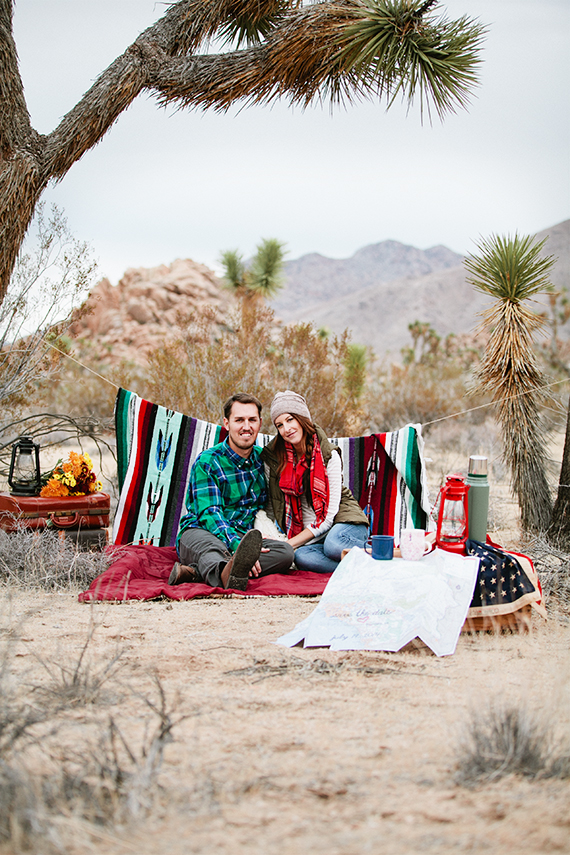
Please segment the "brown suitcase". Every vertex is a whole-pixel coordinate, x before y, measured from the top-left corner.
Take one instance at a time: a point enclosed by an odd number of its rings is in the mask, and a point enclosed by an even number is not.
[[[21,527],[32,529],[42,529],[49,526],[57,530],[66,530],[103,529],[109,525],[110,503],[110,496],[102,491],[84,496],[54,497],[44,498],[37,496],[19,496],[0,491],[0,528],[9,532]]]

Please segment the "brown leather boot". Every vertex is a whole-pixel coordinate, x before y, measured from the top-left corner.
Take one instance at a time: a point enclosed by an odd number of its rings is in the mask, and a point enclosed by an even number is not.
[[[192,583],[199,582],[195,569],[191,566],[183,565],[180,562],[176,562],[173,567],[168,580],[168,585],[177,585],[185,583]]]
[[[261,532],[257,530],[250,530],[243,537],[234,555],[227,563],[223,569],[221,575],[222,584],[225,589],[230,588],[244,591],[247,586],[250,571],[258,559],[261,552],[263,538]]]

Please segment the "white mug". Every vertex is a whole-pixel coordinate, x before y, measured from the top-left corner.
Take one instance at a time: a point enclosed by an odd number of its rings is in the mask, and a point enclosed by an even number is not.
[[[404,560],[413,561],[421,559],[431,548],[431,544],[425,538],[426,532],[421,529],[406,528],[401,531],[400,544],[401,555]]]

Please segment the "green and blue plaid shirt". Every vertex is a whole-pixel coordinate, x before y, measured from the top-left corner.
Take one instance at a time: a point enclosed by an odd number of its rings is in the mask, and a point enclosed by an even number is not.
[[[248,458],[243,458],[231,449],[227,439],[222,442],[202,452],[194,463],[190,477],[186,501],[187,514],[181,518],[178,537],[187,528],[200,528],[208,530],[226,543],[230,550],[234,552],[245,532],[253,527],[257,511],[265,506],[267,495],[263,464],[260,457],[261,447],[254,446]]]

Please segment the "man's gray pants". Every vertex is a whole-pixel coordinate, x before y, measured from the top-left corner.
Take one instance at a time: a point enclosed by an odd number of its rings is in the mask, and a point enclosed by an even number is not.
[[[197,572],[203,582],[213,587],[223,587],[221,580],[221,573],[228,561],[232,556],[225,543],[207,530],[198,528],[190,528],[183,531],[177,545],[177,550],[180,561],[183,565],[192,566]],[[286,541],[263,539],[262,548],[269,548],[270,552],[261,552],[259,562],[262,569],[261,576],[277,573],[285,573],[290,570],[294,560],[294,549]]]

